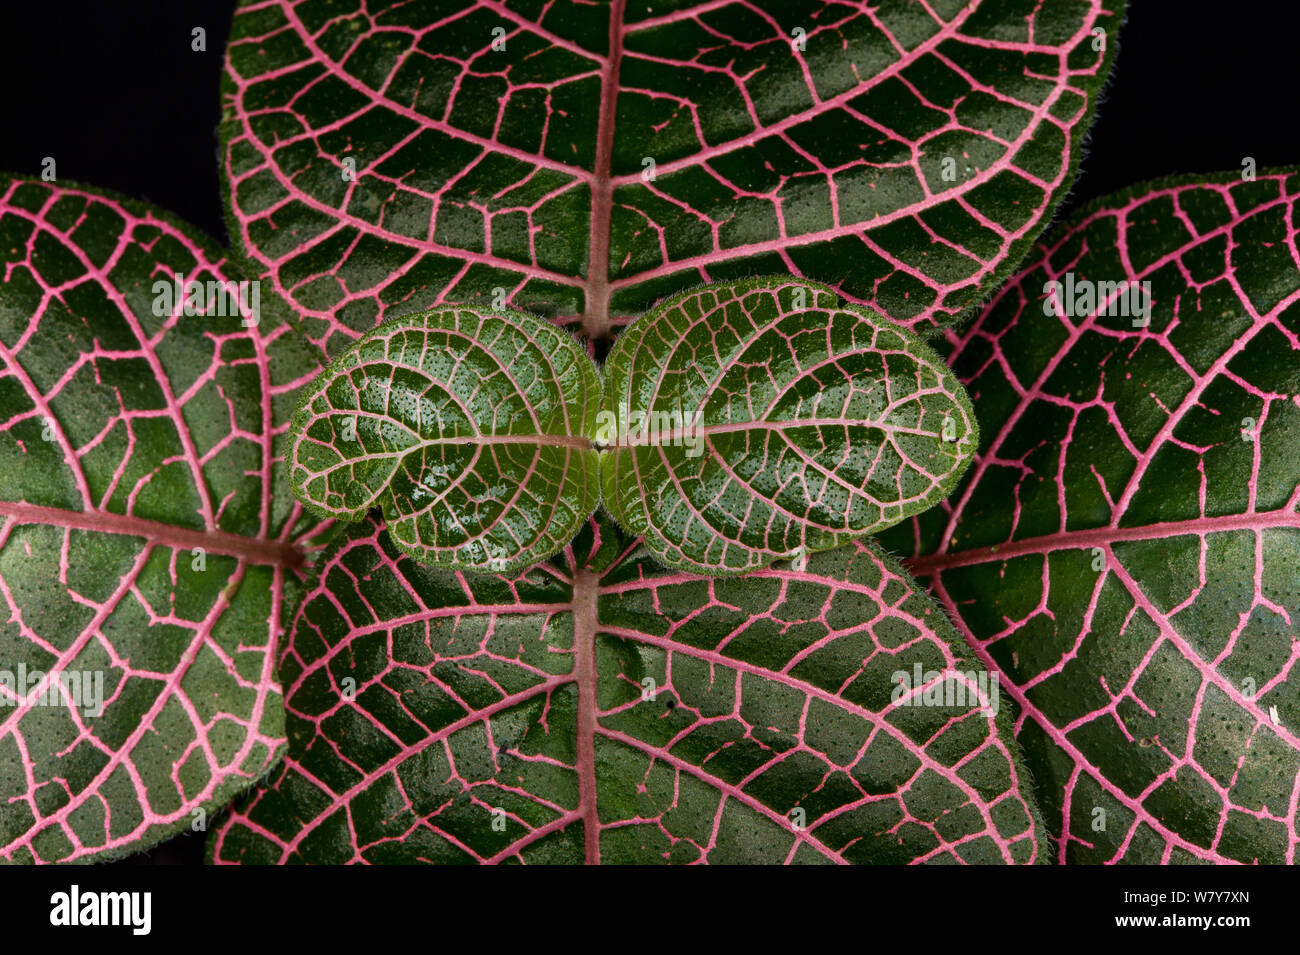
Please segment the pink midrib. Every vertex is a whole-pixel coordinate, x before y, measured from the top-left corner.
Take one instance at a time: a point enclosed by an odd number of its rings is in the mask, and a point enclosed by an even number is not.
[[[941,552],[903,561],[913,576],[927,577],[951,568],[1003,561],[1026,555],[1041,555],[1060,550],[1089,549],[1127,541],[1144,541],[1238,531],[1254,531],[1282,528],[1300,528],[1300,513],[1285,508],[1278,511],[1196,518],[1184,521],[1125,527],[1107,526],[1087,529],[1069,530],[1055,534],[1024,538],[1006,543],[965,550]]]
[[[613,196],[612,157],[622,51],[624,13],[626,0],[613,0],[610,13],[609,50],[601,72],[601,99],[597,133],[592,189],[590,254],[584,291],[585,305],[583,328],[591,340],[608,338],[611,326],[609,314],[610,284],[609,277]]]
[[[599,578],[591,572],[583,570],[575,575],[573,583],[574,675],[578,691],[577,718],[577,766],[579,774],[579,801],[584,830],[585,862],[591,866],[600,862],[599,825],[594,751],[598,717],[597,682],[594,641],[599,626],[598,617]]]
[[[11,518],[23,524],[34,524],[142,538],[156,544],[179,550],[201,549],[206,553],[228,556],[254,564],[298,568],[304,563],[304,553],[291,542],[248,537],[223,531],[184,528],[138,517],[97,510],[78,511],[34,505],[24,502],[0,502],[0,518]]]

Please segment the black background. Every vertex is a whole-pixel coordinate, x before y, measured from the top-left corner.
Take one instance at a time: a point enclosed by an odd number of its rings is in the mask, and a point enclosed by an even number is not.
[[[110,189],[158,204],[226,243],[217,172],[218,87],[224,41],[235,0],[100,0],[94,3],[59,0],[7,0],[0,13],[0,170],[39,177],[43,156],[56,158],[58,177]],[[1259,167],[1300,164],[1300,4],[1293,0],[1130,0],[1115,68],[1101,101],[1076,184],[1059,211],[1059,217],[1100,196],[1144,180],[1174,174],[1240,169],[1243,157],[1254,157]],[[128,859],[125,864],[175,864],[201,861],[202,840],[190,834]],[[191,30],[201,26],[207,31],[207,52],[191,51]]]

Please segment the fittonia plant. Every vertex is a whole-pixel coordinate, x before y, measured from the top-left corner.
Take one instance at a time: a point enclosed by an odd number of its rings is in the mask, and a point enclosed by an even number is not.
[[[1119,32],[1119,1],[1036,2],[379,4],[276,0],[240,5],[227,53],[222,132],[233,254],[146,205],[70,184],[0,178],[0,598],[0,857],[21,862],[108,859],[204,827],[212,861],[849,862],[1295,861],[1300,780],[1300,468],[1300,286],[1295,173],[1236,174],[1145,186],[1100,202],[1033,247],[1066,189]]]

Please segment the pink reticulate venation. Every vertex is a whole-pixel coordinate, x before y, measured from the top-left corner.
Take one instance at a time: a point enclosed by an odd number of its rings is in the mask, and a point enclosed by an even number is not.
[[[126,854],[191,826],[200,810],[212,813],[267,770],[284,746],[283,715],[272,650],[290,571],[300,557],[289,538],[299,509],[287,493],[272,502],[277,438],[287,424],[276,410],[304,380],[310,361],[294,379],[273,380],[268,356],[287,346],[286,326],[264,309],[259,327],[245,327],[239,314],[219,316],[206,304],[186,315],[184,299],[158,311],[154,283],[235,282],[243,278],[213,244],[142,204],[78,188],[0,177],[0,705],[0,858],[9,861],[67,861]],[[277,374],[293,374],[287,359]]]
[[[987,431],[975,465],[942,508],[916,520],[890,546],[918,553],[908,568],[924,578],[986,664],[999,667],[1020,711],[1017,727],[1063,862],[1296,862],[1300,795],[1300,253],[1297,247],[1298,174],[1286,171],[1245,181],[1240,174],[1146,185],[1103,201],[1040,249],[970,330],[946,335],[955,366]],[[1147,325],[1123,290],[1084,300],[1102,282],[1149,283]]]
[[[863,542],[811,556],[805,571],[782,565],[728,580],[665,571],[599,518],[562,555],[514,579],[433,569],[401,555],[373,523],[359,524],[323,562],[320,583],[304,598],[280,664],[290,728],[290,755],[268,784],[237,803],[209,840],[213,860],[226,863],[547,862],[1032,862],[1043,839],[1006,716],[990,712],[956,632],[894,563]],[[970,697],[921,701],[954,670]],[[916,668],[925,680],[900,694],[894,675]]]
[[[528,13],[496,0],[447,7],[413,2],[381,10],[285,0],[245,0],[234,19],[223,84],[225,161],[232,235],[264,268],[331,354],[384,318],[448,301],[511,304],[604,338],[666,295],[706,282],[759,274],[795,274],[829,283],[843,294],[919,331],[949,323],[1004,278],[1047,221],[1071,181],[1082,140],[1115,46],[1123,0],[1026,5],[976,0],[886,0],[793,5],[745,0],[680,4],[666,13],[642,3],[555,1]]]

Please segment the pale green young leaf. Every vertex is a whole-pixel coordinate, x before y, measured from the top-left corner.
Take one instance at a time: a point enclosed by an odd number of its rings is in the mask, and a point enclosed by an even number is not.
[[[610,513],[628,529],[643,536],[656,557],[672,567],[711,575],[744,573],[782,559],[796,560],[887,527],[945,498],[978,444],[978,429],[967,395],[937,354],[911,333],[867,309],[843,302],[830,287],[787,277],[714,284],[667,299],[627,329],[613,348],[607,366],[600,439],[607,447],[600,464],[603,501]]]
[[[562,330],[525,313],[470,307],[447,307],[388,321],[344,351],[304,394],[294,417],[289,476],[296,494],[321,515],[356,521],[371,507],[381,507],[395,544],[417,560],[453,567],[510,571],[552,555],[571,539],[598,504],[596,452],[587,436],[593,429],[601,382],[596,367],[576,341]]]

